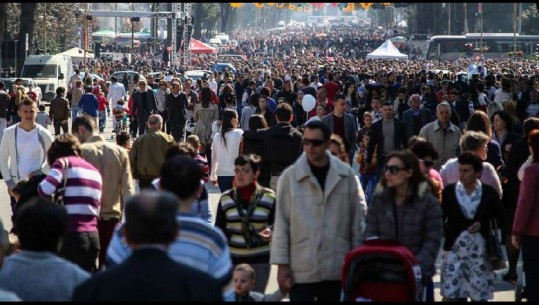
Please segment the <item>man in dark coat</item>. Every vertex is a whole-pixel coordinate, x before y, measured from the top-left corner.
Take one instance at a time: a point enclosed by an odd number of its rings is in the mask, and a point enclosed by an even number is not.
[[[157,109],[155,97],[153,90],[147,88],[146,80],[140,79],[138,83],[139,90],[133,92],[133,104],[131,112],[132,117],[136,116],[136,119],[138,123],[139,131],[139,136],[144,134],[146,130],[146,126],[148,118],[152,113],[157,113]]]
[[[146,191],[129,199],[125,207],[126,221],[123,228],[127,243],[133,249],[133,253],[124,263],[96,275],[76,288],[73,297],[74,301],[124,301],[153,302],[165,301],[172,302],[195,301],[218,302],[223,300],[220,286],[217,280],[202,272],[180,263],[174,261],[166,255],[169,244],[175,241],[179,226],[176,217],[178,206],[178,198],[169,193],[161,192]]]
[[[171,132],[176,142],[180,142],[183,136],[187,118],[187,106],[188,102],[186,94],[180,91],[181,88],[179,83],[173,81],[171,93],[168,94],[165,99],[165,106],[167,114],[166,120],[170,127]]]

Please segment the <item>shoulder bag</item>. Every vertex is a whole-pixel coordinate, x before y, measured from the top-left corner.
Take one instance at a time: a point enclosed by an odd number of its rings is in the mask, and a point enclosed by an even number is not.
[[[64,205],[65,190],[67,182],[68,177],[67,179],[68,160],[66,159],[59,159],[62,164],[62,168],[63,176],[62,174],[63,183],[61,187],[58,187],[55,193],[52,198],[53,202],[59,205]]]
[[[498,270],[506,268],[506,263],[503,254],[501,246],[499,229],[497,223],[495,219],[489,219],[489,229],[488,234],[486,240],[486,256],[487,260],[492,264],[493,270]]]

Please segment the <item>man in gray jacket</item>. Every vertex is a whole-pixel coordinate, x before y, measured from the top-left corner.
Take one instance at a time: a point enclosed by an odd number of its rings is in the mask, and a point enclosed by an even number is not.
[[[364,195],[351,167],[343,163],[327,151],[331,133],[329,127],[320,121],[313,121],[305,126],[303,145],[304,152],[297,161],[284,171],[278,182],[276,211],[270,258],[270,263],[278,266],[278,282],[281,290],[290,293],[290,301],[339,301],[341,290],[341,269],[343,260],[348,252],[362,243],[366,207]]]
[[[432,143],[440,155],[440,158],[434,161],[434,167],[436,170],[440,170],[441,166],[446,163],[449,159],[457,157],[459,153],[459,146],[461,134],[461,129],[450,121],[452,113],[451,107],[448,102],[444,102],[437,104],[436,113],[437,120],[427,124],[420,131],[419,135],[427,140],[427,141]]]

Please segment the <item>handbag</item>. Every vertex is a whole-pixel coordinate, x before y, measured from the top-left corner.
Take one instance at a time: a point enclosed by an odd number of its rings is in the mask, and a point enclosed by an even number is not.
[[[52,198],[53,202],[59,205],[64,205],[65,190],[67,182],[67,175],[68,161],[66,160],[60,159],[59,161],[62,163],[62,167],[63,175],[62,174],[63,179],[63,183],[62,187],[58,187],[55,193]]]
[[[250,249],[262,246],[268,244],[268,242],[264,241],[257,230],[255,228],[250,222],[250,218],[253,214],[258,202],[262,198],[263,192],[260,192],[255,198],[254,202],[250,203],[246,214],[242,206],[243,204],[240,197],[236,192],[235,197],[236,206],[239,215],[241,219],[241,233],[245,240],[248,249]]]
[[[486,256],[488,261],[492,264],[493,270],[498,270],[502,269],[506,267],[506,263],[503,254],[501,246],[499,230],[497,223],[495,219],[490,219],[489,224],[489,228],[486,240]]]

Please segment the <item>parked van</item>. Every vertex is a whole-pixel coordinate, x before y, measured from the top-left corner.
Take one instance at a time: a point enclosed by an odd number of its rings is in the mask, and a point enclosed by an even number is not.
[[[31,55],[25,60],[21,75],[21,78],[33,78],[34,80],[41,90],[43,101],[51,101],[56,95],[55,91],[60,85],[67,89],[69,80],[74,73],[72,58],[66,55]]]

